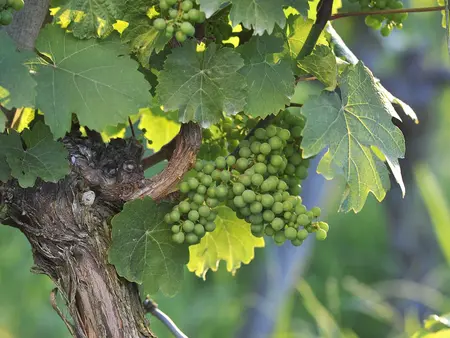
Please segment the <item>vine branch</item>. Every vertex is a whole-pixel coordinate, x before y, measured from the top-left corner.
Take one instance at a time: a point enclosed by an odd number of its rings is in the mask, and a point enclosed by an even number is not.
[[[144,308],[146,312],[151,314],[154,316],[164,324],[171,332],[176,338],[188,338],[177,326],[169,316],[159,309],[157,304],[154,301],[147,297],[144,301],[143,304]]]
[[[392,9],[384,10],[362,11],[356,12],[338,13],[330,16],[329,20],[334,20],[342,18],[351,17],[365,16],[370,15],[387,14],[408,13],[416,13],[429,12],[440,11],[445,10],[445,6],[435,6],[433,7],[412,8]]]

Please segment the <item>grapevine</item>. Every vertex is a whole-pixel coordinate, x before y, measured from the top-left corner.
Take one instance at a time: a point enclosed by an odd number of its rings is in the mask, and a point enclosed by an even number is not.
[[[240,141],[234,152],[227,157],[219,156],[213,161],[198,159],[193,170],[187,174],[178,188],[185,198],[165,216],[165,222],[171,225],[173,242],[195,244],[208,232],[214,231],[216,227],[215,221],[217,214],[214,209],[220,205],[226,205],[236,212],[238,218],[243,219],[251,225],[252,234],[257,237],[270,236],[279,246],[289,239],[294,246],[300,246],[310,233],[315,232],[317,240],[324,240],[327,236],[328,224],[317,220],[321,213],[320,207],[314,207],[309,210],[302,204],[301,194],[301,183],[308,175],[309,159],[302,159],[300,145],[305,122],[303,118],[292,115],[287,110],[275,117],[265,128],[256,128],[251,136]],[[248,119],[247,122],[254,126],[255,120]],[[243,122],[242,118],[236,117],[235,122]],[[231,119],[224,123],[225,126],[231,125]],[[240,130],[223,127],[227,130]]]
[[[206,18],[205,13],[194,7],[194,2],[187,0],[180,2],[176,0],[162,0],[159,2],[159,6],[162,16],[155,19],[153,22],[155,28],[160,31],[164,31],[167,37],[171,38],[175,35],[176,40],[181,43],[185,41],[190,36],[194,36],[195,32],[194,24],[203,23]]]
[[[22,0],[0,0],[0,26],[5,26],[9,25],[12,21],[13,17],[13,11],[17,11],[21,10],[24,6],[24,1]]]

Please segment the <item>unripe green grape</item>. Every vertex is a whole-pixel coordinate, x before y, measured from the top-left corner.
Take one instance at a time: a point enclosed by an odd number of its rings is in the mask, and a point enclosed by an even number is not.
[[[264,222],[263,217],[261,213],[254,213],[249,216],[249,220],[251,224],[261,224],[262,226],[263,220]]]
[[[272,150],[278,150],[282,148],[283,147],[283,143],[281,139],[277,136],[274,136],[270,138],[268,143],[271,147]]]
[[[295,174],[296,168],[293,164],[289,163],[286,165],[285,172],[286,174],[291,175]]]
[[[182,23],[180,27],[181,31],[188,36],[193,36],[195,33],[195,29],[193,25],[189,22],[186,21]]]
[[[166,24],[165,20],[161,18],[158,18],[154,20],[153,25],[157,30],[161,31],[165,29],[166,28]]]
[[[195,226],[194,222],[190,220],[187,220],[183,222],[182,227],[183,229],[186,233],[191,232],[193,231]]]
[[[178,0],[165,0],[169,6],[172,6],[176,4]]]
[[[278,184],[277,189],[281,191],[284,191],[288,189],[288,186],[286,182],[282,180],[280,180]]]
[[[280,155],[272,155],[270,161],[271,164],[275,167],[280,167],[282,165],[283,161]]]
[[[212,173],[213,172],[215,168],[214,164],[210,163],[206,163],[203,168],[203,172],[208,175]]]
[[[251,152],[256,155],[257,155],[260,153],[260,149],[261,143],[259,141],[255,141],[251,143],[250,148]]]
[[[261,154],[266,155],[268,155],[271,151],[272,150],[269,144],[267,143],[262,143],[260,147],[260,150]]]
[[[276,244],[280,245],[284,243],[286,239],[284,231],[277,231],[274,236],[274,240],[275,244]]]
[[[319,229],[316,233],[316,238],[317,240],[321,240],[321,241],[326,239],[327,235],[327,232],[325,230],[321,229]]]
[[[273,221],[271,223],[271,227],[276,231],[280,231],[285,226],[285,222],[281,218],[277,217],[275,217]]]
[[[297,238],[293,240],[291,240],[292,245],[296,246],[300,246],[303,242],[303,241]]]
[[[266,138],[266,131],[264,129],[260,128],[256,129],[254,134],[257,139],[260,140],[265,140]]]
[[[185,236],[183,232],[179,232],[172,235],[172,241],[178,244],[180,244],[184,243],[185,239]]]
[[[255,173],[263,175],[267,172],[267,166],[263,163],[257,163],[253,165],[253,170],[254,168]]]
[[[252,224],[251,227],[252,234],[253,233],[258,233],[262,232],[264,228],[263,226],[258,224],[256,225]]]
[[[22,0],[9,0],[8,3],[15,11],[17,11],[21,10],[24,6],[24,1]]]
[[[291,227],[286,227],[284,231],[285,237],[290,240],[295,240],[297,237],[297,231],[296,229]]]
[[[172,233],[179,233],[180,231],[181,230],[179,225],[173,225],[171,228]]]
[[[216,189],[216,197],[219,199],[223,199],[227,196],[228,192],[228,188],[227,187],[223,185],[219,185]]]
[[[293,186],[295,187],[291,187],[290,190],[291,194],[296,196],[300,194],[301,194],[302,188],[299,186]]]
[[[313,213],[314,217],[320,217],[321,213],[321,211],[320,207],[316,207],[318,206],[314,207],[310,210]]]
[[[277,130],[276,126],[275,126],[271,124],[266,127],[266,137],[269,138],[270,138],[276,135],[277,134]]]
[[[297,237],[298,239],[303,241],[304,240],[308,237],[309,233],[306,229],[302,229],[297,231]]]
[[[302,157],[299,153],[295,153],[289,158],[289,162],[295,166],[299,166],[302,162]]]
[[[190,209],[193,210],[198,210],[199,206],[199,204],[194,202],[191,202],[190,205]],[[193,199],[193,196],[192,197]]]
[[[224,169],[226,166],[227,165],[226,160],[223,156],[220,156],[216,158],[215,163],[215,164],[218,169]]]
[[[212,198],[208,197],[206,200],[206,204],[211,208],[213,208],[219,205],[219,203],[220,203],[218,199],[214,198]]]
[[[210,221],[205,225],[205,229],[207,232],[211,232],[215,230],[216,226],[216,224],[214,222]]]
[[[201,11],[200,10],[199,18],[195,21],[198,23],[202,23],[206,20],[206,16],[205,12]]]
[[[247,158],[239,158],[236,162],[236,167],[239,171],[243,172],[244,171],[248,168],[248,163],[249,165]]]
[[[297,127],[292,128],[291,133],[292,137],[296,138],[300,138],[302,134],[303,128],[299,126],[295,126]]]
[[[290,211],[294,208],[293,207],[292,203],[288,200],[287,200],[282,203],[283,205],[283,210],[286,211]]]
[[[310,223],[310,221],[309,217],[305,214],[300,214],[297,219],[297,224],[301,226],[305,226]]]
[[[170,216],[170,213],[168,213],[164,216],[164,220],[168,225],[169,223],[169,225],[173,223]]]
[[[295,209],[295,213],[299,214],[297,215],[303,214],[307,212],[307,210],[306,206],[303,206],[305,205],[298,203],[300,204],[296,205]]]
[[[181,43],[185,41],[186,41],[187,38],[186,33],[185,35],[182,31],[178,31],[175,33],[175,37],[177,41]]]
[[[245,188],[244,184],[238,182],[234,184],[233,185],[232,190],[235,195],[237,196],[242,195],[242,194],[245,190]]]
[[[212,177],[213,181],[220,181],[221,171],[217,169],[215,169],[211,174],[211,179]]]
[[[205,229],[203,225],[198,223],[198,224],[195,225],[194,230],[193,230],[196,235],[201,238],[202,237],[205,235]]]
[[[239,182],[245,186],[250,186],[252,183],[251,176],[249,175],[241,175],[239,178]]]
[[[251,213],[256,214],[261,213],[263,208],[261,203],[256,201],[252,203],[251,202],[250,209]]]
[[[264,178],[261,174],[255,173],[255,174],[251,176],[251,182],[254,186],[258,187],[259,186],[264,182]]]
[[[193,222],[196,222],[199,218],[199,214],[197,210],[191,210],[188,214],[188,219]]]
[[[201,217],[208,217],[210,213],[211,212],[209,207],[204,205],[203,205],[199,207],[198,212]]]
[[[248,203],[254,202],[256,198],[256,195],[254,191],[250,190],[246,190],[242,193],[242,197],[245,202]]]
[[[185,194],[189,192],[190,191],[190,187],[188,183],[187,182],[183,182],[181,183],[179,188],[181,193]]]
[[[179,212],[174,210],[170,214],[170,218],[172,222],[173,223],[174,223],[180,220],[180,214]]]
[[[160,3],[159,3],[161,10],[165,11],[165,10],[169,9],[170,6],[169,5],[166,1],[167,0],[160,0]]]
[[[273,211],[269,210],[265,210],[263,213],[263,217],[264,221],[269,222],[273,221],[274,217],[275,219],[275,213],[274,215]]]
[[[273,196],[269,194],[264,194],[261,199],[261,204],[266,208],[271,208],[273,205],[275,201]]]
[[[191,245],[193,244],[197,244],[199,240],[198,236],[196,234],[192,233],[188,233],[185,238],[186,242]]]
[[[239,152],[239,156],[243,158],[249,158],[252,154],[251,150],[249,150],[251,149],[247,147],[243,147],[241,148],[240,148]]]
[[[175,9],[170,9],[169,12],[169,16],[173,19],[177,17],[178,15],[178,11]]]
[[[329,227],[328,223],[324,222],[323,223],[322,221],[318,223],[318,226],[322,229],[327,232],[329,231]]]
[[[199,205],[200,205],[204,202],[205,198],[205,196],[200,194],[196,193],[193,198],[193,202],[194,202]]]
[[[307,215],[307,217],[308,217],[310,221],[312,221],[314,217],[313,213],[311,211],[307,211],[305,215]]]
[[[193,190],[197,189],[197,188],[199,185],[199,183],[197,179],[193,177],[190,177],[187,181],[187,183],[190,189]]]
[[[180,212],[185,214],[189,212],[190,210],[190,206],[189,202],[185,201],[181,201],[183,202],[180,202],[179,207]]]
[[[233,166],[236,162],[236,160],[235,156],[231,155],[227,157],[226,162],[229,167]]]
[[[242,197],[243,196],[235,196],[233,200],[234,205],[239,208],[244,208],[246,204],[245,203],[245,202]]]
[[[192,9],[188,11],[189,19],[194,22],[197,22],[200,18],[201,17],[200,12],[199,10],[192,8],[194,9]]]
[[[181,3],[181,8],[184,12],[188,12],[193,8],[193,4],[192,1],[188,0],[186,0]]]
[[[275,202],[272,207],[272,211],[276,214],[280,214],[284,212],[283,205],[281,202]]]
[[[281,140],[288,141],[290,139],[291,135],[289,130],[287,129],[282,128],[278,130],[277,135]]]
[[[285,211],[287,212],[284,212],[283,217],[287,222],[290,222],[290,220],[293,214],[289,211]]]
[[[244,207],[239,210],[241,214],[245,217],[250,216],[252,214],[249,207]]]
[[[381,35],[385,37],[389,36],[392,31],[393,27],[392,25],[388,24],[386,25],[381,28]]]
[[[277,193],[273,194],[274,200],[276,202],[281,202],[283,201],[282,194],[279,192],[275,192]]]
[[[200,217],[199,222],[200,224],[205,225],[206,225],[208,221],[207,218],[203,217]]]
[[[201,183],[207,187],[208,187],[212,184],[213,180],[211,176],[207,175],[204,175],[201,179]]]
[[[258,154],[256,158],[257,161],[262,163],[266,161],[266,159],[265,155],[262,154]]]
[[[196,177],[199,181],[205,174],[203,172],[199,172],[196,174]]]
[[[207,188],[203,185],[199,185],[196,191],[197,191],[197,193],[201,194],[205,194],[207,190]]]
[[[308,169],[303,166],[298,166],[296,169],[295,174],[300,180],[304,180],[308,175]]]

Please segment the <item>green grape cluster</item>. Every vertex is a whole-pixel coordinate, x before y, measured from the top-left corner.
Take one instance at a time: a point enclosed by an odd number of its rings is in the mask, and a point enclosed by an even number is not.
[[[388,36],[392,32],[394,28],[400,29],[403,27],[403,23],[408,16],[408,13],[395,13],[391,14],[380,14],[370,15],[366,16],[365,21],[366,25],[376,30],[380,30],[381,34],[384,36]],[[358,2],[360,6],[362,11],[368,11],[396,9],[403,9],[403,2],[399,0],[348,0],[354,3]]]
[[[8,25],[12,22],[13,16],[13,11],[17,11],[21,10],[24,6],[24,1],[22,0],[0,0],[0,26],[4,26]]]
[[[164,31],[167,37],[172,38],[174,35],[178,42],[184,42],[188,36],[194,36],[195,32],[195,24],[204,22],[206,18],[205,13],[196,8],[193,1],[189,0],[180,1],[178,0],[160,0],[159,5],[161,12],[161,17],[157,18],[153,21],[153,25],[157,30]]]
[[[236,212],[237,217],[250,223],[252,234],[257,237],[268,236],[273,238],[276,244],[282,245],[288,239],[293,245],[300,246],[310,233],[316,233],[317,240],[323,240],[327,237],[328,224],[317,220],[321,213],[320,208],[316,207],[308,210],[298,195],[301,191],[301,182],[307,177],[309,161],[302,158],[300,146],[302,130],[306,121],[285,111],[278,116],[266,128],[257,128],[252,135],[240,142],[234,153],[226,157],[220,156],[213,161],[198,160],[193,170],[182,181],[179,188],[185,199],[173,208],[171,212],[165,215],[165,221],[172,226],[173,240],[178,243],[197,244],[206,233],[215,229],[215,221],[217,214],[213,209],[220,205],[226,205]]]

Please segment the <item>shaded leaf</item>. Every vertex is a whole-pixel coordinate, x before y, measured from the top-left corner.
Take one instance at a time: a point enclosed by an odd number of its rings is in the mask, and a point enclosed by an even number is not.
[[[123,210],[112,219],[112,242],[109,252],[109,260],[115,267],[119,275],[130,281],[142,284],[145,293],[154,294],[159,290],[168,295],[174,295],[179,289],[183,280],[184,266],[188,260],[188,246],[176,244],[171,240],[172,234],[170,228],[164,221],[164,215],[171,210],[171,205],[165,202],[157,204],[148,196],[143,199],[138,199],[125,204]]]
[[[208,270],[216,271],[221,260],[225,260],[228,271],[234,273],[240,268],[242,263],[247,264],[254,258],[254,249],[258,247],[264,247],[264,239],[253,236],[250,229],[250,225],[244,221],[237,218],[234,212],[229,207],[221,206],[216,209],[218,215],[215,221],[217,228],[212,232],[207,234],[201,239],[200,243],[189,247],[190,257],[188,265],[189,271],[194,272],[197,276],[205,278]]]
[[[385,197],[386,191],[390,186],[387,168],[373,153],[370,147],[375,145],[385,157],[399,185],[404,189],[398,158],[403,158],[405,150],[405,142],[402,133],[391,121],[393,107],[379,91],[372,75],[360,61],[356,66],[351,66],[342,74],[341,83],[341,91],[342,101],[337,93],[324,92],[318,97],[310,99],[306,102],[302,110],[307,120],[303,134],[302,149],[305,158],[318,154],[324,147],[329,149],[319,164],[318,171],[328,178],[341,174],[346,178],[347,188],[344,193],[341,210],[348,211],[352,209],[356,212],[360,211],[370,191],[381,201]]]
[[[272,36],[265,35],[261,37],[252,37],[249,42],[238,48],[239,51],[244,60],[245,65],[239,72],[244,75],[247,82],[248,90],[247,103],[244,110],[246,114],[255,117],[264,117],[270,114],[276,113],[290,103],[290,97],[293,95],[295,87],[294,75],[289,62],[284,60],[274,61],[274,54],[283,50],[283,40]]]
[[[246,89],[244,77],[237,72],[243,65],[243,59],[231,48],[224,48],[218,49],[216,44],[210,44],[205,51],[197,52],[195,42],[189,42],[176,49],[166,59],[163,70],[159,73],[157,91],[158,96],[165,111],[179,110],[179,120],[184,123],[190,121],[198,122],[206,127],[220,120],[223,112],[230,115],[235,114],[243,109],[245,103]]]
[[[25,129],[22,134],[22,138],[26,146],[26,150],[24,150],[20,136],[16,131],[11,130],[9,134],[0,134],[0,156],[4,156],[11,170],[11,175],[18,180],[21,187],[25,188],[34,186],[36,179],[39,178],[47,182],[56,182],[69,173],[68,153],[62,143],[54,141],[49,128],[39,120],[31,130]],[[4,179],[6,174],[4,161],[0,166],[1,178]]]
[[[114,125],[125,121],[128,116],[137,112],[139,108],[147,106],[151,99],[149,84],[138,70],[138,63],[128,57],[126,49],[118,40],[79,40],[55,26],[48,26],[41,31],[35,47],[42,53],[48,54],[53,63],[48,63],[43,60],[37,68],[37,105],[44,113],[46,123],[50,126],[55,137],[61,137],[69,130],[71,123],[71,114],[76,113],[81,124],[95,130],[101,130],[110,125]]]
[[[8,35],[4,29],[0,33],[0,92],[0,104],[6,108],[9,109],[27,106],[34,106],[35,100],[35,89],[36,83],[31,76],[28,69],[24,64],[28,60],[34,55],[30,52],[19,52],[16,48],[14,41]],[[0,127],[4,126],[5,118],[2,112],[0,112]]]
[[[312,54],[307,56],[298,62],[299,67],[310,74],[314,76],[321,82],[325,85],[328,90],[334,90],[337,84],[337,80],[338,70],[337,66],[336,57],[332,52],[330,48],[322,45],[318,45],[314,50]]]
[[[197,0],[200,6],[200,11],[201,9],[205,13],[207,18],[211,17],[215,12],[219,10],[222,5],[228,1],[226,0]]]

